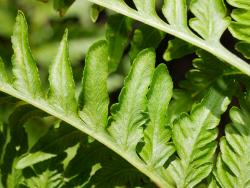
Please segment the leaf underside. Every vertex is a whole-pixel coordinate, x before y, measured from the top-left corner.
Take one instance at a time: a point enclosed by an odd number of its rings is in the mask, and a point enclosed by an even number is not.
[[[218,79],[217,85],[212,87],[200,103],[195,106],[189,114],[184,113],[170,125],[167,116],[169,103],[172,97],[173,83],[165,65],[161,64],[155,68],[156,53],[151,49],[144,49],[135,57],[129,73],[124,82],[117,104],[112,105],[109,117],[109,100],[107,88],[107,81],[109,73],[109,50],[107,41],[99,41],[92,45],[87,53],[80,94],[78,100],[76,96],[75,85],[68,55],[67,29],[50,68],[49,75],[50,88],[42,89],[37,68],[28,43],[28,30],[26,21],[23,13],[19,12],[17,17],[12,40],[14,52],[13,65],[13,79],[9,79],[4,67],[2,60],[0,60],[0,90],[6,93],[25,101],[47,113],[64,121],[102,143],[125,159],[150,178],[160,187],[194,187],[211,175],[216,147],[217,127],[220,121],[220,116],[225,112],[230,101],[230,97],[225,93],[231,93],[222,79]],[[228,21],[222,1],[210,0],[202,6],[197,6],[202,2],[198,0],[190,3],[190,9],[196,17],[193,21],[192,28],[209,43],[219,43],[220,36],[226,28]],[[180,17],[166,11],[169,7],[173,7],[177,10],[179,5],[184,11],[187,9],[184,1],[166,1],[163,10],[170,25],[176,28],[182,28],[184,32],[190,33],[186,22],[181,19],[186,17],[185,11]],[[154,1],[149,1],[134,0],[138,13],[147,17],[155,17]],[[234,176],[240,176],[236,167],[226,159],[222,152],[228,152],[225,141],[221,141],[222,150],[221,161],[230,168]],[[55,171],[53,170],[39,174],[40,179],[45,178],[58,180],[54,186],[60,187],[61,174],[57,176]],[[53,154],[40,159],[41,153],[35,153],[36,160],[31,159],[31,165],[54,158]],[[28,167],[29,155],[20,160],[17,166],[16,173],[20,173],[20,169]],[[215,14],[219,19],[212,19],[206,27],[210,27],[208,32],[201,23]],[[239,111],[232,109],[233,116],[241,116]],[[217,7],[216,12],[204,12],[205,9],[212,9]],[[11,119],[19,120],[22,114],[21,112]],[[125,6],[121,1],[113,1],[120,6]],[[234,123],[239,123],[237,118],[232,118]],[[105,175],[104,171],[100,171],[96,174]],[[20,150],[18,154],[23,155],[25,151]],[[31,179],[27,184],[34,186]],[[22,136],[15,133],[18,140]],[[20,145],[26,141],[20,139]],[[198,15],[201,10],[205,15]],[[243,117],[248,124],[248,117]],[[226,141],[229,134],[226,132]],[[115,168],[117,163],[113,160]],[[220,27],[214,26],[221,23]],[[97,181],[99,176],[94,176]],[[215,181],[220,181],[218,176]],[[13,162],[16,156],[12,156]],[[5,169],[13,172],[13,169]],[[249,179],[243,181],[248,183]],[[66,167],[67,162],[63,162]],[[107,164],[107,168],[112,167]],[[211,39],[213,34],[215,38]],[[141,148],[137,147],[142,144]]]

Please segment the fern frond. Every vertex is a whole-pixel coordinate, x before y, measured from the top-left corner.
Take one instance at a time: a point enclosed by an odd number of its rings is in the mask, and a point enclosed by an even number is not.
[[[42,91],[40,79],[38,72],[38,70],[30,49],[28,39],[28,33],[27,24],[23,13],[19,11],[16,19],[16,23],[14,27],[14,30],[12,38],[11,38],[13,46],[14,53],[13,62],[13,73],[15,77],[14,84],[16,89],[17,89],[33,97],[39,97],[43,96]]]
[[[190,24],[188,24],[187,15],[188,8],[186,4],[186,0],[165,0],[162,9],[162,14],[167,18],[168,24],[159,18],[155,6],[155,0],[133,0],[136,7],[136,10],[127,5],[124,0],[87,0],[89,1],[120,13],[158,29],[175,36],[183,40],[207,51],[231,65],[235,67],[245,74],[250,76],[250,66],[243,60],[230,52],[223,47],[219,40],[224,31],[227,29],[230,19],[226,15],[226,9],[223,0],[208,0],[210,1],[194,0],[190,1],[189,7],[195,17],[190,19]],[[189,26],[197,32],[196,34],[190,30]]]
[[[242,102],[241,109],[234,107],[230,110],[230,116],[232,120],[232,123],[227,125],[225,132],[225,137],[221,138],[220,145],[221,153],[218,160],[217,165],[215,176],[222,187],[232,188],[236,187],[238,188],[249,187],[250,185],[250,141],[250,127],[249,129],[250,122],[250,118],[249,116],[250,112],[249,108],[250,104],[250,98],[249,96]]]
[[[201,103],[194,107],[190,114],[191,115],[185,114],[181,115],[174,123],[173,128],[173,141],[177,152],[179,157],[171,163],[167,170],[167,175],[171,176],[174,181],[172,184],[179,188],[189,187],[193,187],[199,183],[211,173],[213,166],[213,159],[215,152],[216,148],[217,128],[216,128],[220,121],[220,115],[226,110],[230,100],[228,97],[225,97],[222,90],[216,88],[212,88],[209,92],[207,96],[203,99]]]
[[[236,50],[237,50],[243,54],[247,59],[250,59],[250,49],[249,51],[250,45],[250,25],[249,21],[250,17],[250,4],[248,1],[236,0],[227,0],[228,3],[236,8],[236,10],[235,8],[231,14],[231,15],[234,20],[230,25],[229,30],[235,38],[239,39],[240,41],[235,46]]]
[[[72,72],[71,67],[69,60],[67,37],[68,37],[68,31],[66,30],[55,59],[50,68],[49,80],[50,82],[50,89],[49,98],[51,101],[52,105],[56,105],[56,107],[63,107],[62,111],[64,111],[68,113],[74,113],[74,115],[77,111],[77,105],[75,97],[75,85]]]
[[[15,46],[21,42],[26,41],[25,45],[21,45],[22,49],[15,51],[20,59],[13,60],[14,68],[22,75],[18,75],[18,85],[7,82],[3,79],[0,80],[0,90],[6,93],[24,101],[42,110],[47,113],[64,121],[99,141],[115,152],[123,157],[142,172],[146,174],[161,187],[165,187],[166,183],[158,172],[148,168],[142,160],[138,156],[136,152],[136,146],[138,142],[143,136],[143,130],[142,126],[147,119],[142,115],[146,108],[146,95],[154,72],[155,54],[152,50],[144,50],[135,61],[131,73],[127,79],[125,86],[120,96],[120,105],[118,105],[120,111],[113,111],[114,116],[112,117],[114,120],[109,128],[110,132],[106,131],[108,107],[107,79],[108,73],[108,56],[107,45],[105,41],[98,42],[91,47],[86,59],[86,66],[84,72],[82,93],[78,102],[80,107],[79,112],[75,111],[75,106],[67,107],[70,104],[74,105],[74,81],[72,78],[71,68],[68,59],[67,32],[62,41],[56,57],[51,67],[49,76],[51,89],[50,87],[48,96],[42,92],[36,92],[40,86],[40,80],[34,60],[30,59],[31,55],[27,41],[27,34],[28,28],[23,13],[19,12],[13,38],[21,37],[21,41],[12,40]],[[123,116],[130,118],[122,122]],[[56,98],[61,97],[59,101],[53,102]],[[116,132],[117,128],[124,133]],[[124,144],[125,147],[121,147],[120,144]],[[27,80],[26,75],[30,75]],[[58,84],[54,80],[58,79]],[[16,137],[20,138],[21,134]],[[21,144],[24,140],[19,141]],[[126,146],[128,150],[125,150]]]
[[[169,24],[173,26],[174,28],[182,30],[186,32],[189,32],[187,21],[187,7],[186,0],[179,0],[173,1],[169,0],[165,0],[162,9],[162,11]],[[178,14],[175,13],[179,12],[178,13]]]
[[[118,145],[126,151],[131,151],[135,152],[137,143],[140,141],[143,136],[143,130],[142,126],[147,120],[143,114],[146,109],[146,96],[153,74],[154,70],[155,58],[155,53],[151,50],[146,49],[141,52],[134,61],[130,72],[128,76],[125,80],[125,83],[119,97],[119,103],[113,105],[111,109],[112,117],[111,124],[108,130],[113,138],[115,138]]]
[[[200,36],[207,41],[215,44],[218,43],[220,38],[223,33],[227,28],[230,22],[230,18],[226,16],[226,8],[222,0],[210,0],[206,1],[200,0],[192,0],[190,4],[190,7],[191,11],[196,17],[191,19],[190,22],[190,27],[196,31]]]
[[[212,160],[216,146],[217,127],[221,114],[225,111],[230,99],[217,87],[211,90],[201,103],[195,107],[190,116],[186,114],[181,116],[179,120],[174,123],[172,139],[179,157],[165,171],[165,163],[174,150],[173,146],[170,142],[171,130],[166,125],[167,118],[165,116],[172,93],[172,83],[165,67],[161,64],[155,71],[155,52],[148,48],[138,54],[126,79],[118,100],[118,104],[112,105],[110,121],[108,123],[108,106],[109,102],[107,88],[108,66],[108,47],[106,41],[99,41],[92,46],[87,54],[82,85],[82,91],[78,102],[75,98],[75,87],[70,64],[68,60],[67,31],[64,36],[55,59],[51,67],[49,76],[50,86],[48,95],[42,92],[38,71],[31,55],[27,40],[27,25],[23,14],[19,12],[13,38],[14,53],[16,57],[13,63],[15,80],[13,84],[6,81],[4,74],[0,81],[0,90],[26,102],[71,125],[99,141],[125,159],[140,171],[145,174],[160,187],[190,187],[194,186],[208,176],[212,168]],[[18,150],[18,154],[23,154],[27,151],[26,140],[21,139],[24,131],[19,131],[20,129],[13,129],[17,145],[11,146],[14,150],[18,144],[26,144],[23,150]],[[25,118],[29,116],[28,114],[21,118],[25,110],[12,117],[12,124],[16,126]],[[142,6],[140,15],[145,11],[149,17],[155,14],[153,9],[143,5],[137,0],[137,5]],[[137,146],[144,139],[145,144],[140,157]],[[5,72],[3,66],[0,64],[1,72]],[[117,1],[120,7],[123,1]],[[16,156],[11,156],[12,163]],[[19,169],[14,169],[17,174]],[[176,176],[175,172],[181,173]]]
[[[79,100],[82,109],[79,113],[81,118],[84,120],[87,125],[92,127],[95,129],[103,129],[107,126],[107,122],[109,99],[107,87],[108,67],[108,47],[106,41],[100,41],[91,46],[88,52],[86,57],[86,61],[83,76],[82,89]]]
[[[175,149],[169,141],[171,137],[171,131],[170,127],[166,127],[166,114],[168,105],[170,100],[172,96],[172,91],[173,85],[170,77],[164,64],[161,64],[156,68],[148,95],[148,104],[147,106],[149,118],[149,122],[144,132],[144,140],[145,144],[140,153],[140,155],[145,161],[148,165],[157,168],[162,167],[167,160],[173,153]]]

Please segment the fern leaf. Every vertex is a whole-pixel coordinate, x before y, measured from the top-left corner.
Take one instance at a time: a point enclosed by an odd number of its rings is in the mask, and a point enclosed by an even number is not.
[[[235,185],[235,178],[230,171],[223,161],[222,160],[221,155],[220,153],[217,159],[216,170],[215,175],[216,179],[221,187],[226,188],[233,188],[237,187]]]
[[[0,82],[7,83],[9,82],[9,79],[7,73],[5,69],[4,63],[1,57],[0,58]]]
[[[108,47],[106,41],[99,41],[90,47],[86,57],[83,79],[82,84],[82,89],[80,97],[80,104],[83,106],[79,114],[82,119],[90,126],[95,129],[100,128],[104,128],[107,124],[108,109],[109,101],[108,93],[107,88],[108,66]]]
[[[165,0],[162,12],[168,21],[169,23],[166,22],[158,16],[155,6],[155,0],[133,0],[136,7],[136,9],[132,8],[125,3],[128,1],[122,0],[87,0],[89,1],[108,8],[151,26],[175,36],[200,48],[216,56],[231,65],[235,67],[250,77],[250,65],[240,58],[236,56],[222,46],[219,39],[230,23],[230,18],[226,14],[227,11],[224,4],[223,0],[209,0],[205,1],[201,0],[193,0],[189,1],[179,0]],[[189,25],[196,32],[192,32],[187,25],[188,21],[187,18],[187,4],[191,11],[195,17],[190,20]]]
[[[192,12],[192,13],[197,17],[190,20],[190,26],[200,35],[206,40],[211,41],[215,41],[219,42],[219,40],[221,36],[228,26],[230,21],[229,17],[226,17],[226,8],[222,0],[209,0],[205,1],[201,0],[192,0],[190,4],[190,8]]]
[[[147,16],[154,16],[154,18],[157,14],[156,15],[155,4],[155,0],[133,0],[138,11],[138,12],[143,14]]]
[[[250,7],[250,2],[249,1],[241,0],[227,0],[227,2],[233,6],[243,9],[249,9]]]
[[[241,109],[234,107],[230,110],[230,116],[232,120],[232,123],[226,126],[225,137],[221,139],[220,143],[221,155],[221,159],[219,159],[217,166],[216,176],[222,187],[233,188],[233,187],[242,188],[249,187],[250,185],[250,142],[250,127],[249,129],[250,122],[249,113],[250,113],[249,109],[250,101],[249,99],[244,101]]]
[[[196,185],[209,175],[212,170],[213,166],[213,157],[215,153],[216,147],[217,130],[216,127],[219,123],[220,119],[220,115],[225,111],[230,101],[228,97],[223,94],[225,92],[212,88],[209,92],[207,96],[192,110],[190,115],[184,114],[176,121],[174,122],[173,129],[173,140],[179,157],[171,163],[167,170],[167,174],[173,178],[177,187],[180,188],[189,187],[193,187]]]
[[[186,0],[165,0],[162,9],[162,11],[169,24],[177,29],[188,31],[187,20],[187,9]]]
[[[171,78],[168,73],[166,66],[163,63],[156,68],[148,95],[148,105],[147,105],[150,122],[148,124],[144,132],[144,138],[145,144],[140,154],[140,155],[149,166],[162,167],[168,158],[172,155],[175,150],[172,144],[168,143],[171,137],[171,132],[170,127],[166,127],[166,114],[168,105],[170,100],[172,96],[172,92],[173,84]]]
[[[33,97],[40,97],[42,94],[40,78],[39,76],[37,67],[33,57],[32,56],[28,41],[28,30],[27,23],[24,16],[22,12],[19,11],[16,19],[16,23],[14,27],[14,30],[12,38],[11,38],[13,46],[14,53],[13,62],[13,71],[15,78],[15,87],[20,91]]]
[[[73,78],[71,67],[69,60],[69,55],[67,38],[68,36],[68,32],[66,29],[64,36],[62,40],[56,56],[55,59],[50,68],[49,78],[50,84],[50,92],[49,96],[51,100],[53,105],[59,106],[64,112],[71,113],[76,113],[77,109],[77,105],[75,97],[75,84]]]
[[[53,187],[59,188],[63,187],[64,184],[63,175],[56,170],[51,170],[47,169],[47,170],[41,173],[37,174],[37,176],[33,176],[28,178],[25,178],[22,184],[23,186],[32,187],[46,187],[55,188]]]
[[[107,80],[108,72],[108,46],[104,40],[93,45],[87,55],[83,79],[83,88],[79,99],[80,107],[79,115],[70,110],[65,108],[64,104],[57,102],[54,106],[50,100],[41,95],[39,96],[35,93],[37,86],[33,84],[36,78],[40,82],[36,67],[34,63],[20,64],[14,65],[25,72],[20,72],[18,79],[25,82],[21,82],[25,86],[13,88],[12,85],[1,85],[0,89],[4,92],[28,103],[40,109],[49,114],[66,122],[102,143],[123,157],[139,170],[148,176],[161,187],[166,187],[167,184],[161,175],[154,169],[149,169],[145,163],[139,158],[136,152],[137,143],[143,138],[143,130],[142,125],[145,125],[147,119],[144,115],[146,110],[148,89],[154,72],[155,54],[153,51],[148,49],[141,52],[135,60],[130,73],[125,82],[125,86],[123,89],[119,98],[119,104],[113,106],[110,127],[105,129],[107,124],[108,104]],[[65,34],[58,51],[58,54],[50,70],[50,77],[51,91],[50,96],[64,96],[60,93],[57,93],[55,79],[68,84],[71,88],[73,81],[67,56],[67,34]],[[1,167],[6,173],[4,179],[10,179],[10,183],[20,183],[15,174],[20,173],[20,169],[12,168],[9,164],[13,164],[15,157],[26,153],[29,146],[26,137],[25,133],[22,126],[17,126],[21,129],[12,129],[14,132],[15,142],[11,146],[12,155],[4,155],[8,156],[6,166]],[[27,39],[27,26],[23,14],[19,13],[13,39],[14,43],[17,35],[15,31],[19,32],[21,39]],[[53,162],[54,158],[59,159],[51,155],[44,158],[39,158],[24,164],[18,164],[19,168],[25,167],[30,162],[36,166],[40,164],[40,160],[49,159],[45,162]],[[26,42],[25,45],[21,46],[26,53],[22,54],[26,56],[18,56],[17,62],[22,63],[23,59],[27,59],[27,53],[30,52]],[[64,72],[68,73],[69,78],[60,80],[62,77],[58,72]],[[26,83],[26,70],[31,71],[29,79]],[[24,120],[19,116],[15,116],[13,121]],[[63,92],[69,92],[73,99],[72,91],[67,91],[62,87]],[[7,178],[8,172],[13,173],[11,177]],[[13,122],[15,126],[21,124]],[[23,114],[23,109],[22,113],[18,112],[18,115]],[[20,45],[20,42],[13,45]],[[66,100],[62,102],[69,103]],[[39,151],[44,148],[38,148]],[[29,117],[28,113],[25,118]],[[69,83],[65,82],[69,79]],[[20,22],[24,24],[17,24]],[[59,61],[61,59],[66,61]],[[74,137],[78,140],[80,138]]]
[[[135,152],[137,144],[143,136],[142,125],[145,123],[146,119],[142,113],[146,110],[146,95],[153,75],[155,59],[155,53],[151,50],[146,49],[139,53],[137,57],[134,61],[132,68],[127,78],[126,78],[124,86],[119,97],[119,103],[112,106],[111,112],[112,112],[112,120],[109,130],[110,134],[114,137],[118,145],[125,150],[127,150]]]
[[[229,27],[229,31],[231,32],[233,36],[241,41],[236,43],[235,48],[240,52],[248,59],[250,59],[250,53],[249,49],[250,45],[250,25],[249,21],[250,17],[250,3],[246,1],[240,0],[227,0],[229,4],[237,8],[235,9],[234,9],[231,15],[234,20],[230,25]]]
[[[198,49],[195,54],[199,57],[194,59],[192,63],[194,68],[189,70],[186,74],[186,79],[181,81],[179,85],[181,89],[174,90],[173,100],[171,102],[168,109],[168,116],[170,123],[178,117],[180,113],[185,112],[189,112],[194,104],[195,102],[199,101],[206,95],[208,90],[215,84],[220,77],[227,79],[232,75],[241,73],[231,67],[227,66],[227,65],[219,60],[219,59],[203,50]]]

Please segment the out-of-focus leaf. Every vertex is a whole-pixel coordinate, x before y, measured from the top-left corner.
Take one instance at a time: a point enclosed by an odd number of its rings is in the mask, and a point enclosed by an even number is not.
[[[245,58],[250,59],[250,54],[249,50],[250,44],[250,25],[249,21],[250,17],[250,6],[249,2],[245,1],[237,0],[228,0],[228,3],[233,6],[235,7],[231,15],[234,20],[235,21],[232,21],[229,27],[229,31],[231,32],[233,36],[241,41],[236,43],[235,47],[237,51],[241,52],[244,56]]]
[[[236,50],[242,53],[245,58],[250,59],[250,43],[244,42],[245,41],[242,41],[238,42],[235,46]]]
[[[131,62],[132,62],[138,53],[142,50],[146,48],[151,48],[151,47],[156,49],[163,38],[164,37],[164,33],[147,25],[142,25],[134,31],[133,38],[131,44],[131,48],[129,54]]]
[[[98,5],[94,4],[91,6],[91,11],[90,16],[92,21],[95,22],[96,22],[99,16],[100,12],[101,12],[105,9],[104,8]]]
[[[71,5],[73,4],[75,0],[53,0],[54,6],[55,9],[59,11],[61,17],[62,16],[63,16]]]
[[[175,39],[169,40],[167,49],[165,51],[163,56],[164,60],[169,61],[180,58],[184,57],[186,55],[194,53],[196,50],[196,48],[192,45],[191,44],[184,41],[180,39],[176,38]]]
[[[113,15],[108,18],[108,19],[106,31],[106,38],[108,42],[109,65],[109,71],[110,73],[115,71],[119,65],[121,61],[122,56],[127,45],[128,45],[129,35],[132,30],[132,20],[127,17],[120,15]]]

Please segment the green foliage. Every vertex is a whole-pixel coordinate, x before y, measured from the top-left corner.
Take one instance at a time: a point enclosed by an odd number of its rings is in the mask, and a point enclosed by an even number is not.
[[[50,1],[59,12],[67,17],[78,14],[78,19],[72,22],[85,22],[85,17],[79,5],[83,4],[92,9],[88,18],[96,22],[95,26],[88,25],[88,32],[77,24],[65,30],[65,25],[59,23],[50,32],[37,32],[35,36],[28,37],[28,26],[23,13],[19,10],[11,39],[14,52],[11,66],[8,62],[9,57],[3,52],[4,61],[0,58],[0,121],[0,187],[97,187],[101,188],[126,187],[164,188],[221,187],[249,187],[249,122],[250,107],[249,83],[250,67],[245,61],[222,46],[223,34],[227,28],[237,40],[236,49],[248,58],[248,37],[249,3],[239,0],[228,0],[228,3],[236,8],[229,17],[224,0],[173,0],[158,1],[154,0],[88,0],[96,5],[76,1],[78,13],[67,10],[74,1],[55,1]],[[48,33],[58,40],[65,31],[56,53],[55,42],[53,50],[46,49],[42,56],[51,61],[49,71],[38,57],[37,63],[31,51],[37,52],[32,43],[42,44],[45,39],[49,41]],[[197,56],[186,72],[186,77],[178,82],[178,72],[172,62],[168,67],[159,61],[183,58],[189,54]],[[82,51],[80,45],[79,35],[88,35],[92,33],[96,42],[89,48],[90,39]],[[73,61],[69,52],[71,47],[76,55],[88,48],[85,60],[74,55]],[[99,34],[96,28],[101,28],[106,20],[106,37],[102,29]],[[30,18],[31,33],[37,29],[33,25],[34,18]],[[105,7],[125,15],[111,14]],[[7,29],[1,35],[8,36]],[[173,35],[178,38],[172,38],[164,33]],[[76,40],[76,46],[72,45],[72,40]],[[4,1],[5,8],[9,3]],[[116,88],[110,85],[116,83]],[[229,113],[230,119],[226,118]]]
[[[54,8],[59,11],[60,15],[63,16],[72,3],[76,0],[53,0]]]
[[[208,92],[207,96],[203,99],[201,103],[195,106],[190,113],[190,115],[184,113],[174,122],[173,127],[173,141],[175,145],[177,153],[179,158],[176,159],[172,162],[167,170],[168,174],[174,179],[175,185],[177,187],[194,187],[205,178],[209,175],[212,170],[213,166],[213,158],[215,153],[216,147],[216,140],[218,132],[216,128],[219,123],[221,114],[227,109],[227,105],[230,103],[230,99],[224,96],[225,89],[225,83],[218,83],[221,84],[221,89],[213,88]]]
[[[220,38],[229,25],[231,18],[226,15],[227,11],[223,0],[211,0],[204,2],[200,0],[190,0],[192,1],[180,0],[173,1],[167,0],[163,0],[162,13],[168,22],[168,24],[158,16],[155,4],[156,0],[133,0],[136,10],[130,7],[122,0],[89,0],[89,1],[121,13],[127,16],[170,34],[209,52],[218,57],[227,63],[235,67],[245,74],[250,75],[250,66],[243,59],[239,58],[224,48],[220,42]],[[187,18],[188,9],[195,16],[189,20]],[[189,27],[190,27],[196,32],[192,32]]]
[[[18,12],[18,16],[17,16],[13,34],[12,39],[13,48],[14,52],[13,63],[13,72],[15,76],[15,85],[16,89],[21,90],[21,91],[30,95],[33,97],[40,97],[42,94],[41,84],[36,64],[32,56],[28,40],[28,34],[27,25],[26,21],[22,12]]]
[[[232,120],[232,123],[227,125],[225,131],[225,137],[221,138],[220,143],[220,148],[221,152],[218,158],[219,158],[217,163],[215,175],[217,180],[222,187],[249,187],[250,178],[249,173],[249,151],[250,149],[249,145],[250,133],[249,126],[250,122],[249,115],[250,96],[248,92],[242,101],[241,105],[241,109],[234,107],[230,110],[230,116]]]
[[[247,59],[250,59],[250,54],[249,50],[250,44],[250,34],[249,36],[250,28],[249,20],[250,14],[250,6],[249,2],[242,1],[238,0],[228,0],[228,3],[233,6],[237,8],[235,9],[234,9],[231,15],[234,20],[231,24],[229,28],[229,30],[236,39],[242,40],[235,45],[236,50],[237,50],[243,54]]]
[[[107,88],[108,66],[108,49],[106,41],[101,41],[94,44],[90,49],[86,57],[86,62],[83,77],[82,86],[83,84],[82,91],[80,97],[80,102],[83,106],[82,111],[80,111],[80,116],[88,125],[92,126],[96,126],[95,129],[101,128],[104,129],[107,123],[108,108],[109,100]]]
[[[133,61],[138,53],[142,50],[146,48],[157,48],[159,44],[162,40],[164,36],[163,32],[162,32],[151,27],[146,25],[141,25],[141,26],[137,28],[134,32],[132,41],[131,42],[131,46],[129,54],[131,61]]]
[[[49,79],[50,83],[50,91],[49,98],[51,98],[52,104],[57,104],[57,105],[62,107],[63,111],[67,111],[69,113],[76,113],[77,107],[76,101],[75,98],[75,84],[73,78],[71,67],[70,62],[69,64],[68,46],[67,39],[68,35],[68,31],[66,30],[55,59],[50,68],[50,75]]]
[[[113,105],[111,109],[112,117],[111,124],[109,128],[110,133],[116,140],[118,145],[126,151],[135,151],[137,144],[143,136],[142,127],[146,120],[146,119],[143,113],[146,109],[146,96],[154,71],[155,55],[152,50],[145,50],[140,53],[134,61],[130,72],[128,76],[125,80],[124,86],[119,97],[119,103]]]
[[[229,24],[230,18],[226,16],[226,9],[224,4],[222,0],[215,0],[203,2],[202,0],[192,0],[190,4],[190,6],[191,12],[197,17],[190,20],[190,24],[191,28],[195,30],[200,36],[206,40],[214,43],[218,42],[221,36],[228,26]]]
[[[119,15],[114,15],[110,16],[107,22],[106,34],[106,38],[108,42],[109,63],[109,72],[115,72],[122,58],[124,51],[128,44],[128,37],[132,29],[132,21],[126,17]]]
[[[151,87],[148,93],[148,104],[147,109],[149,118],[149,122],[144,132],[144,137],[145,144],[140,154],[141,156],[149,166],[158,167],[158,168],[164,165],[168,158],[173,154],[175,150],[172,144],[169,142],[171,137],[171,131],[170,127],[166,127],[166,117],[167,107],[172,96],[172,89],[173,85],[170,77],[164,64],[161,64],[156,68],[151,85]],[[162,93],[163,90],[166,93]]]

